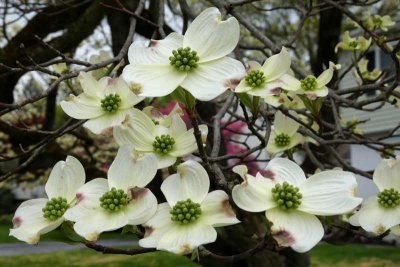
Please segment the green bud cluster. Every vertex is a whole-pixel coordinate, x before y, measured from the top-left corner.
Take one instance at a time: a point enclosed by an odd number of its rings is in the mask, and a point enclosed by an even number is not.
[[[100,206],[104,209],[111,212],[115,212],[119,211],[125,207],[129,203],[129,199],[127,194],[121,189],[112,188],[111,190],[103,194],[100,198]]]
[[[390,189],[385,189],[378,194],[378,202],[382,207],[389,208],[393,208],[399,205],[400,203],[400,192],[392,188]]]
[[[288,134],[282,133],[281,133],[277,135],[276,136],[274,140],[277,147],[284,147],[289,145],[291,140],[291,138]]]
[[[182,224],[188,224],[196,221],[200,216],[202,212],[200,206],[200,204],[196,203],[194,203],[191,199],[187,199],[187,200],[178,201],[174,206],[170,212],[172,221]]]
[[[198,65],[199,58],[196,51],[192,51],[191,48],[187,47],[185,48],[181,48],[172,51],[172,56],[169,57],[170,63],[170,65],[174,66],[178,71],[184,71],[188,72],[189,71],[196,68]]]
[[[271,190],[273,199],[278,205],[282,210],[296,209],[300,206],[302,197],[302,194],[300,193],[298,188],[286,182],[285,181],[282,185],[280,184],[276,184],[274,188]]]
[[[110,94],[106,96],[101,100],[101,106],[103,110],[107,112],[112,113],[116,112],[119,108],[121,104],[121,97],[117,94]]]
[[[352,49],[356,49],[358,45],[358,42],[357,41],[353,41],[349,43],[349,47],[354,48]]]
[[[53,198],[48,201],[45,206],[42,210],[43,214],[43,217],[51,221],[54,221],[58,219],[63,216],[63,215],[68,208],[67,200],[66,199],[61,197],[56,197],[58,198]]]
[[[301,84],[301,88],[305,91],[311,91],[315,90],[317,86],[317,82],[315,77],[311,76],[309,76],[304,79],[300,81]]]
[[[374,25],[378,27],[382,25],[383,24],[383,20],[380,18],[382,17],[374,16],[372,19]]]
[[[164,135],[158,136],[156,137],[153,143],[153,150],[158,153],[165,154],[169,153],[173,148],[175,143],[175,142],[174,138],[167,134],[168,135]]]
[[[266,78],[262,70],[252,70],[246,75],[245,80],[248,85],[254,88],[259,87],[260,87],[263,85],[264,85]]]

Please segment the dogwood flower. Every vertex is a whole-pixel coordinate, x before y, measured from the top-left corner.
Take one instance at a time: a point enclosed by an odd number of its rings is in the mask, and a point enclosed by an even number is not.
[[[150,46],[135,41],[131,46],[128,53],[129,65],[124,68],[122,76],[130,85],[141,92],[140,96],[155,97],[168,95],[180,86],[187,90],[197,99],[207,101],[217,97],[229,88],[233,89],[244,75],[245,71],[244,66],[238,61],[226,56],[233,51],[239,40],[240,27],[237,20],[232,17],[224,21],[221,20],[221,14],[217,8],[213,7],[205,10],[194,20],[187,30],[184,36],[175,32],[170,34],[164,40],[151,40]]]
[[[400,156],[395,159],[384,159],[378,163],[373,175],[373,180],[379,189],[379,193],[367,199],[362,205],[360,210],[350,218],[350,223],[356,226],[360,226],[365,230],[377,234],[381,234],[400,223],[400,180],[397,178],[400,171]]]
[[[371,38],[367,39],[362,36],[355,38],[350,37],[349,31],[346,31],[343,35],[342,41],[337,44],[335,48],[335,52],[337,52],[339,48],[343,50],[351,50],[353,51],[358,50],[362,52],[366,51],[370,46],[372,41],[372,39]]]
[[[188,130],[184,122],[178,113],[173,116],[169,127],[165,127],[161,125],[156,125],[152,119],[143,112],[134,108],[123,124],[119,127],[114,127],[114,137],[118,144],[133,144],[138,151],[145,153],[153,153],[157,159],[157,164],[159,169],[167,167],[172,165],[176,162],[177,158],[190,154],[198,149],[195,138],[193,134],[193,129]],[[201,126],[202,129],[207,126]]]
[[[376,14],[371,16],[372,15],[367,16],[365,23],[365,27],[366,27],[370,30],[382,29],[384,31],[388,31],[388,27],[395,25],[395,23],[391,18],[389,15],[381,16]]]
[[[84,126],[97,135],[106,129],[120,124],[124,119],[127,114],[132,107],[144,99],[143,97],[139,97],[134,94],[123,80],[119,78],[115,79],[108,77],[104,77],[98,81],[89,73],[81,72],[78,78],[82,86],[84,92],[77,96],[70,95],[68,101],[61,101],[60,105],[66,114],[76,119],[88,119],[88,121],[84,123]]]
[[[88,182],[77,190],[76,196],[78,200],[77,205],[67,211],[64,216],[68,220],[75,222],[74,227],[75,232],[89,241],[96,241],[101,233],[107,231],[112,231],[123,227],[128,224],[137,225],[144,223],[153,216],[157,208],[157,199],[149,189],[144,188],[156,175],[157,169],[154,163],[155,159],[154,155],[149,154],[143,155],[137,152],[132,145],[125,145],[120,148],[115,159],[108,170],[108,179],[101,178],[97,178]]]
[[[391,102],[397,107],[400,108],[400,98],[392,94],[392,96],[391,94],[388,98],[388,100]],[[392,91],[399,93],[400,93],[400,86],[398,86]]]
[[[46,194],[48,198],[43,198],[33,199],[23,202],[17,209],[13,218],[13,229],[10,229],[10,235],[29,244],[34,244],[38,243],[42,234],[45,234],[55,229],[63,223],[65,212],[74,205],[75,199],[75,194],[78,188],[84,184],[85,180],[85,172],[81,163],[75,157],[68,156],[65,161],[60,161],[56,163],[51,172],[45,187]]]
[[[256,96],[267,97],[265,96],[275,95],[274,90],[278,89],[279,90],[281,86],[279,79],[281,77],[288,72],[290,68],[291,60],[290,56],[285,47],[283,47],[280,53],[272,56],[267,59],[262,66],[258,62],[252,61],[248,63],[250,67],[245,77],[241,81],[234,91],[237,93],[241,93],[245,92],[251,95]]]
[[[362,58],[358,63],[359,74],[356,70],[355,73],[358,77],[360,72],[362,79],[366,80],[373,81],[378,79],[382,72],[375,68],[371,71],[368,70],[368,60],[364,58]]]
[[[178,114],[181,116],[185,115],[182,109],[179,105],[178,103],[177,103],[167,116],[161,113],[158,109],[152,106],[148,106],[144,108],[143,109],[142,111],[157,125],[161,125],[167,127],[171,126],[173,115]]]
[[[243,178],[244,182],[234,187],[232,193],[233,200],[241,209],[252,212],[260,212],[264,211],[267,218],[272,224],[271,233],[280,246],[289,246],[297,252],[306,252],[316,245],[322,238],[324,234],[323,226],[316,216],[326,216],[342,214],[352,211],[361,203],[361,199],[354,196],[357,185],[355,175],[349,172],[335,170],[325,171],[315,174],[307,179],[303,171],[296,163],[284,158],[275,158],[269,162],[262,174],[258,173],[255,177],[246,173],[247,169],[244,165],[236,166],[233,170]]]
[[[327,96],[329,91],[326,85],[332,80],[334,70],[340,68],[340,65],[336,65],[332,62],[329,62],[329,68],[323,72],[317,77],[310,75],[305,78],[301,80],[296,79],[295,77],[288,74],[286,74],[281,77],[282,85],[283,89],[296,92],[296,94],[304,94],[310,99],[315,99],[318,97],[323,97]]]
[[[290,149],[294,147],[302,142],[304,138],[301,134],[297,133],[298,128],[301,125],[294,120],[284,115],[280,110],[275,113],[274,126],[271,132],[266,149],[269,154],[274,155],[280,152]]]
[[[217,233],[214,227],[219,227],[231,225],[239,223],[229,204],[229,197],[224,191],[218,190],[208,193],[210,183],[208,175],[204,168],[197,162],[189,160],[179,165],[176,174],[171,175],[165,179],[161,186],[161,189],[168,203],[159,204],[156,214],[149,221],[144,224],[146,230],[145,237],[138,241],[141,247],[154,247],[160,250],[164,250],[180,254],[185,254],[189,253],[200,245],[214,242],[217,237]]]

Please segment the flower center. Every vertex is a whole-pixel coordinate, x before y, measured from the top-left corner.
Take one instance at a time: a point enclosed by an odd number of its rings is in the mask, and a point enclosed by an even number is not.
[[[300,81],[301,84],[301,88],[305,91],[313,91],[315,90],[317,86],[317,82],[315,77],[309,76],[304,79]]]
[[[182,224],[187,224],[195,222],[200,216],[202,212],[200,206],[200,204],[192,202],[191,198],[186,200],[178,201],[174,206],[170,212],[172,221]]]
[[[112,188],[111,190],[103,194],[100,198],[100,206],[104,209],[111,212],[116,212],[128,205],[129,201],[128,195],[121,189]]]
[[[43,214],[43,217],[51,221],[54,221],[63,216],[63,215],[68,208],[67,200],[65,198],[59,197],[57,198],[53,198],[48,201],[45,206],[42,210]]]
[[[281,133],[276,136],[274,141],[275,141],[276,146],[280,147],[284,147],[289,145],[291,140],[291,139],[289,135],[284,133]]]
[[[167,134],[168,135],[164,135],[158,136],[156,137],[153,143],[153,148],[155,152],[163,154],[167,154],[168,153],[173,149],[175,142],[174,138]]]
[[[300,193],[298,188],[285,182],[281,185],[282,184],[276,184],[274,188],[271,190],[273,199],[278,205],[282,210],[296,209],[300,206],[302,197],[302,194]]]
[[[266,78],[262,70],[252,70],[246,75],[245,80],[248,85],[254,88],[259,87],[263,86]]]
[[[374,24],[377,26],[381,26],[383,22],[381,18],[379,17],[375,17],[372,19]]]
[[[358,42],[357,41],[353,41],[349,43],[349,46],[354,49],[356,49],[358,45]]]
[[[121,104],[121,97],[117,94],[110,94],[106,96],[101,100],[101,106],[103,110],[107,112],[112,113],[116,112],[119,108]]]
[[[178,71],[185,71],[187,72],[194,69],[198,66],[199,57],[197,56],[197,52],[192,50],[191,50],[190,46],[185,48],[181,48],[172,51],[172,56],[169,57],[170,63],[170,65],[174,66]]]
[[[400,203],[400,192],[392,188],[390,189],[385,189],[378,194],[378,202],[382,207],[387,208],[393,208],[399,205]]]

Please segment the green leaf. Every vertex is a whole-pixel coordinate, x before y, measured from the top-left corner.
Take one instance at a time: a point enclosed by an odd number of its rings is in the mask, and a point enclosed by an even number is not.
[[[241,102],[242,103],[248,108],[251,110],[253,110],[253,101],[251,96],[245,93],[239,93],[235,94],[237,95]]]

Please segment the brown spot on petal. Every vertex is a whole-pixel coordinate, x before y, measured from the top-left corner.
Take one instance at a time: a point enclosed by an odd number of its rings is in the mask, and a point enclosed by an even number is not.
[[[151,39],[150,42],[149,47],[156,47],[158,43],[158,40],[155,40]]]
[[[306,94],[309,99],[311,100],[315,100],[317,97],[317,95],[312,93],[307,93],[309,94]]]
[[[294,244],[295,243],[295,239],[294,238],[288,231],[284,230],[279,230],[277,231],[272,233],[272,234],[274,238],[280,246],[290,246]]]
[[[131,82],[129,85],[130,90],[135,94],[138,95],[141,93],[142,93],[142,87],[139,83]]]
[[[131,200],[135,200],[143,198],[148,192],[148,190],[147,188],[133,187],[128,189],[128,198]]]
[[[151,235],[154,230],[151,226],[145,226],[144,229],[145,227],[145,232],[144,237],[147,237]]]
[[[281,88],[279,87],[277,87],[270,90],[270,92],[274,95],[279,95],[281,92]]]
[[[22,223],[22,219],[18,216],[17,216],[12,219],[13,227],[14,229],[19,227]]]
[[[224,82],[224,86],[227,88],[234,90],[238,84],[239,84],[241,80],[240,79],[236,79],[234,78],[229,80],[228,80]]]
[[[233,210],[230,204],[228,199],[225,199],[225,200],[221,202],[221,205],[220,210],[225,214],[230,217],[235,217],[236,215]]]
[[[263,170],[259,171],[260,174],[266,178],[273,180],[275,180],[275,174],[272,170],[266,169],[267,170]]]
[[[77,202],[79,203],[79,202],[83,201],[84,197],[82,193],[76,193]]]
[[[110,78],[108,78],[107,81],[107,85],[110,86],[114,86],[116,83],[117,82],[116,79]]]
[[[187,254],[191,253],[192,249],[190,245],[188,244],[184,244],[182,245],[181,245],[177,252],[179,254]]]

